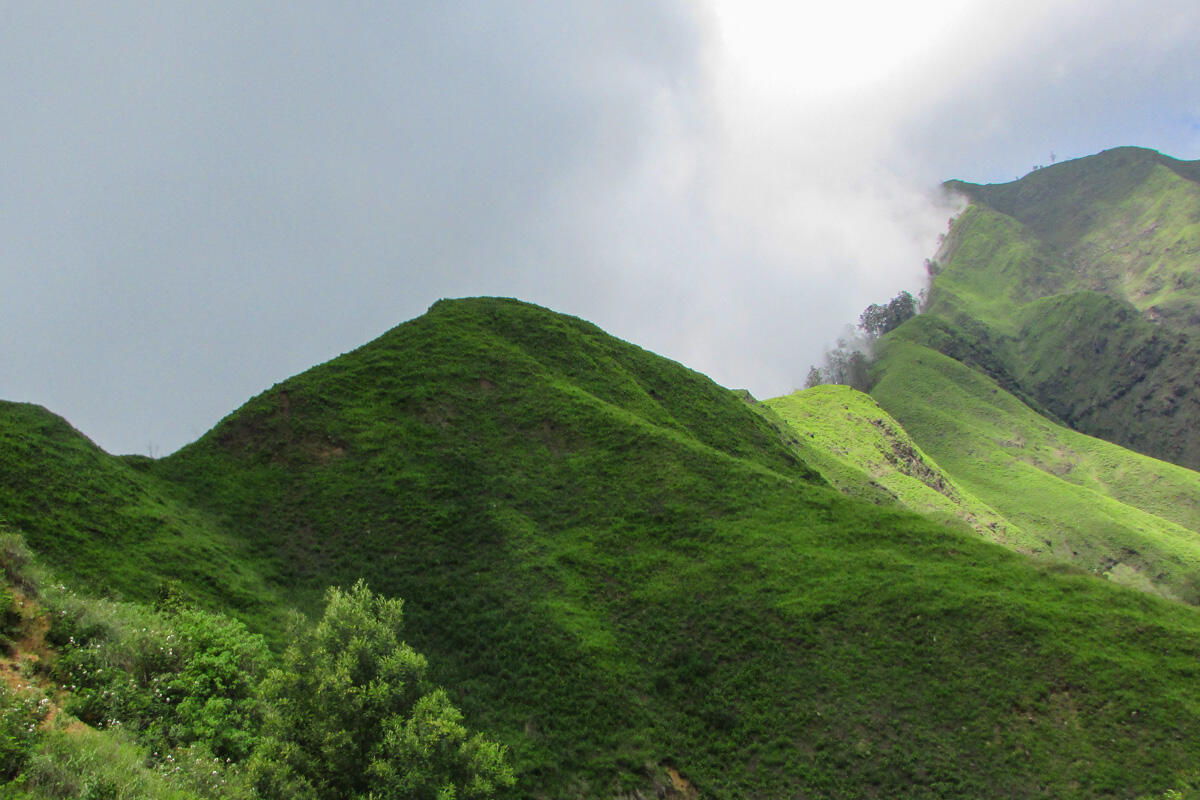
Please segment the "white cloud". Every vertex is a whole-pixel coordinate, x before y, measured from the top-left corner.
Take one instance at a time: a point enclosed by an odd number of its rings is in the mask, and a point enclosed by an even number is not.
[[[746,0],[498,3],[481,0],[352,8],[299,1],[280,14],[242,3],[208,2],[200,10],[117,1],[95,11],[49,0],[11,11],[0,34],[0,103],[0,229],[6,284],[0,296],[0,397],[43,402],[114,451],[172,450],[272,382],[367,340],[446,295],[510,294],[591,319],[614,333],[762,396],[788,391],[861,308],[915,286],[947,216],[929,197],[944,178],[1009,179],[1037,164],[1127,143],[1156,146],[1185,159],[1199,156],[1194,76],[1200,68],[1200,10],[1182,2],[953,2],[817,5]]]

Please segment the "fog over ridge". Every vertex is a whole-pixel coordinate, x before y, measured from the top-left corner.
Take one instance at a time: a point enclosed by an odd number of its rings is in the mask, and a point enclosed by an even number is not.
[[[942,179],[1009,180],[1056,154],[1060,160],[1123,144],[1150,145],[1182,159],[1200,156],[1200,108],[1190,85],[1200,59],[1198,12],[1182,2],[1151,2],[1130,13],[1117,3],[915,3],[903,17],[864,4],[833,13],[785,11],[791,4],[712,2],[450,3],[352,8],[321,3],[184,5],[116,2],[90,9],[53,1],[10,10],[0,41],[5,71],[0,230],[6,290],[0,297],[0,398],[43,403],[112,452],[170,452],[274,382],[365,342],[446,296],[510,295],[589,319],[615,334],[762,397],[798,387],[826,344],[869,303],[918,288],[948,214],[937,189]],[[795,53],[792,43],[820,43],[832,63],[861,67],[840,79]]]

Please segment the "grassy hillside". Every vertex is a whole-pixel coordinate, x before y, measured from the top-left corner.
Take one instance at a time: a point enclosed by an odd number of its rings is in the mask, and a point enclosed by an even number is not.
[[[843,493],[854,495],[866,494],[859,487],[868,483],[883,490],[889,498],[908,509],[944,520],[964,522],[983,537],[1020,549],[1029,549],[1034,542],[989,507],[965,491],[915,444],[904,429],[869,396],[847,386],[823,385],[763,402],[763,406],[778,416],[800,440],[807,439],[811,450],[828,454],[837,466],[822,474]]]
[[[1047,571],[997,547],[919,517],[842,497],[796,457],[764,419],[702,376],[612,338],[586,323],[510,300],[444,302],[367,346],[264,392],[194,445],[156,465],[156,473],[190,489],[193,500],[247,538],[304,599],[324,583],[364,575],[376,589],[405,597],[410,635],[473,722],[509,743],[517,761],[520,795],[602,797],[652,786],[671,770],[705,796],[1099,796],[1166,788],[1191,760],[1193,660],[1179,655],[1200,646],[1200,623],[1193,609],[1157,602],[1082,575]]]
[[[1039,415],[975,369],[906,339],[913,329],[918,340],[926,338],[918,324],[897,329],[883,348],[873,396],[959,484],[1038,540],[1030,551],[1070,561],[1089,571],[1194,603],[1200,598],[1200,474],[1132,452],[1055,424]]]
[[[15,428],[10,440],[64,441],[59,449],[7,458],[56,475],[78,470],[110,505],[62,504],[56,498],[80,477],[24,486],[22,520],[47,515],[34,546],[59,561],[73,558],[59,537],[104,550],[88,531],[157,495],[201,530],[240,543],[229,558],[256,566],[288,600],[316,610],[324,586],[365,577],[375,590],[405,598],[406,638],[429,657],[430,670],[474,728],[509,744],[519,778],[513,797],[822,797],[1129,797],[1165,791],[1196,770],[1194,742],[1200,734],[1200,612],[1055,564],[1038,564],[961,528],[839,494],[749,405],[699,374],[613,338],[585,322],[511,300],[446,301],[362,348],[290,379],[255,398],[196,443],[159,462],[108,459],[75,433],[38,430],[39,411]],[[954,474],[961,492],[992,502]]]
[[[1130,300],[1142,312],[1154,308],[1157,316],[1175,319],[1174,308],[1190,304],[1192,316],[1200,295],[1200,284],[1194,268],[1196,255],[1200,253],[1200,162],[1183,162],[1147,149],[1124,147],[1036,171],[1016,182],[983,186],[954,182],[948,184],[974,201],[1022,223],[1039,240],[1063,255],[1077,272],[1083,286]]]
[[[962,350],[974,353],[974,364],[1019,396],[1075,428],[1192,468],[1200,466],[1200,430],[1190,423],[1200,412],[1200,390],[1194,378],[1200,365],[1200,172],[1199,163],[1178,161],[1149,150],[1122,148],[1040,170],[1009,184],[981,186],[952,181],[947,186],[966,195],[973,205],[957,220],[937,258],[941,269],[931,288],[927,312],[955,328],[956,336],[925,339],[924,343],[960,360]]]
[[[146,472],[149,459],[111,457],[59,417],[36,405],[0,402],[0,519],[22,531],[34,549],[55,567],[57,573],[79,587],[132,600],[150,601],[171,581],[179,582],[193,598],[211,607],[233,609],[265,630],[279,626],[284,611],[278,593],[263,580],[258,564],[248,557],[244,541],[219,528],[210,517],[178,499],[177,490]]]

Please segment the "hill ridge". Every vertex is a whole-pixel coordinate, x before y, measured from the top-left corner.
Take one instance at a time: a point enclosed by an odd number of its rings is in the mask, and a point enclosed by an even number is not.
[[[404,598],[405,638],[429,658],[430,675],[479,731],[509,746],[519,783],[507,797],[646,797],[674,773],[704,797],[1130,797],[1171,787],[1194,768],[1193,742],[1200,736],[1200,615],[1192,607],[1124,589],[1060,564],[1038,564],[957,527],[840,494],[745,401],[692,370],[607,335],[590,324],[517,301],[479,299],[445,303],[362,347],[282,382],[251,399],[195,442],[163,460],[122,460],[75,444],[55,450],[52,435],[13,419],[13,437],[27,449],[0,447],[4,468],[66,475],[90,452],[99,464],[89,491],[116,497],[112,513],[101,503],[82,504],[78,520],[58,506],[53,482],[23,484],[31,538],[53,543],[58,523],[77,533],[100,524],[127,531],[157,490],[195,530],[155,522],[167,542],[175,531],[236,541],[234,550],[209,550],[206,570],[179,576],[182,591],[223,586],[222,571],[251,573],[279,595],[261,603],[313,610],[326,586],[365,579],[376,593]],[[112,556],[136,565],[144,554],[126,544]],[[21,455],[40,448],[47,454],[39,463]],[[129,497],[116,490],[135,475]]]
[[[1186,421],[1200,415],[1200,392],[1193,377],[1200,366],[1200,166],[1200,162],[1181,162],[1148,150],[1124,148],[1038,170],[1013,183],[984,186],[948,183],[968,193],[973,203],[955,220],[936,257],[926,313],[938,321],[921,323],[927,344],[953,357],[965,357],[1042,412],[1084,432],[1112,439],[1126,447],[1192,467],[1200,466],[1200,433]]]

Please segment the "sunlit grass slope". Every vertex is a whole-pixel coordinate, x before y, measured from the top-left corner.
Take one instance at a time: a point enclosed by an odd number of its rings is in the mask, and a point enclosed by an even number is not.
[[[1034,172],[1017,182],[983,186],[953,182],[949,185],[981,204],[1022,223],[1032,235],[1067,259],[1083,287],[1106,292],[1130,301],[1141,311],[1153,309],[1156,317],[1188,323],[1200,300],[1200,279],[1195,266],[1200,250],[1200,162],[1179,161],[1149,149],[1122,147]]]
[[[251,542],[303,601],[327,584],[365,577],[375,589],[406,598],[407,633],[472,723],[509,743],[520,775],[516,797],[607,797],[650,788],[671,768],[705,797],[1099,797],[1163,790],[1194,765],[1194,742],[1200,734],[1200,615],[1193,609],[1027,559],[956,528],[840,495],[796,456],[769,423],[732,394],[690,370],[607,336],[588,323],[510,300],[447,301],[364,347],[287,381],[251,401],[196,443],[155,465],[155,474],[187,488],[193,501]]]
[[[277,593],[266,585],[254,562],[247,557],[244,541],[219,528],[209,517],[176,498],[177,490],[141,469],[148,459],[114,457],[104,452],[59,417],[36,405],[0,401],[0,519],[23,531],[31,547],[73,584],[98,593],[151,602],[167,581],[178,581],[193,599],[211,607],[235,610],[261,627],[274,626],[284,613]]]
[[[764,401],[762,405],[771,410],[790,426],[795,435],[801,439],[807,438],[813,448],[830,454],[848,470],[859,470],[906,508],[941,519],[964,522],[982,536],[1018,549],[1030,549],[1035,542],[987,505],[964,490],[915,444],[904,429],[868,395],[844,385],[822,385],[782,397]],[[840,490],[853,495],[857,488],[855,484],[843,485],[840,470],[825,476]]]
[[[903,505],[895,493],[881,482],[874,479],[866,467],[847,458],[836,448],[831,448],[824,437],[818,439],[815,432],[793,425],[793,421],[781,414],[775,401],[758,402],[747,395],[746,400],[754,410],[770,422],[780,437],[797,455],[800,459],[815,469],[832,486],[844,495],[871,502],[877,505],[899,507]]]
[[[1200,389],[1195,378],[1200,360],[1200,162],[1180,162],[1149,150],[1121,148],[1037,171],[1013,183],[984,186],[952,182],[947,186],[966,195],[973,203],[955,223],[938,256],[941,271],[932,282],[927,313],[955,327],[955,336],[928,338],[923,343],[984,370],[1006,388],[1077,429],[1186,466],[1200,467],[1200,427],[1191,423],[1200,415]]]
[[[1200,474],[1073,431],[1040,416],[981,373],[928,348],[905,340],[908,325],[897,330],[884,345],[877,372],[881,377],[871,394],[894,417],[923,449],[964,488],[1038,540],[1032,550],[1069,561],[1089,571],[1194,603],[1200,596]]]

